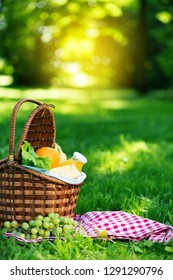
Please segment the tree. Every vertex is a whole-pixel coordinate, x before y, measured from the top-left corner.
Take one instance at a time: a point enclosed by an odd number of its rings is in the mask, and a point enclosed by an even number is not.
[[[1,73],[12,74],[16,84],[33,85],[62,85],[83,86],[87,85],[108,86],[118,86],[137,87],[142,93],[151,88],[163,86],[160,82],[160,75],[165,85],[171,86],[173,82],[171,78],[173,62],[168,58],[172,54],[173,46],[172,41],[167,39],[172,36],[172,21],[173,7],[169,1],[165,0],[159,1],[156,6],[154,0],[121,0],[117,1],[107,0],[106,1],[100,0],[76,0],[75,2],[71,0],[44,0],[40,1],[32,0],[19,1],[7,0],[0,0],[0,7],[1,11],[0,20],[0,58],[6,62],[6,67],[1,68]]]

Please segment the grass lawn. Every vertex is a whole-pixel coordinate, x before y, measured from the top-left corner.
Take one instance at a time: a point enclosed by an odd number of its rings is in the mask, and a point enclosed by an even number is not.
[[[173,131],[172,127],[173,121],[173,100],[160,97],[158,93],[139,98],[134,90],[93,90],[57,89],[15,89],[1,88],[0,95],[0,160],[8,155],[9,131],[9,123],[12,109],[19,99],[27,97],[54,104],[56,107],[53,111],[57,127],[56,140],[61,146],[69,158],[76,149],[87,157],[88,161],[83,170],[88,175],[80,192],[75,213],[82,214],[89,211],[100,210],[124,211],[171,225],[173,225]],[[137,260],[146,259],[173,260],[173,240],[166,244],[154,243],[144,240],[137,243],[126,240],[116,240],[112,241],[98,240],[77,236],[73,239],[69,237],[63,241],[57,240],[53,243],[45,241],[40,244],[28,244],[22,245],[12,238],[7,239],[0,236],[0,259],[50,259],[78,259],[101,260],[120,259]],[[16,137],[16,145],[21,134],[26,119],[35,105],[27,103],[22,105],[18,115]]]

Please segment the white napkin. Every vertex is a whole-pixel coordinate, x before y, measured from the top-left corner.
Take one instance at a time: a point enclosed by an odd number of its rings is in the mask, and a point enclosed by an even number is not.
[[[46,175],[60,180],[70,184],[77,185],[81,183],[85,180],[86,176],[87,175],[83,172],[80,173],[82,174],[78,177],[74,179],[63,176],[56,174],[54,174],[54,173],[50,171],[46,171],[43,169],[38,168],[31,166],[25,165],[21,165],[23,166],[30,169],[34,170],[38,172]]]

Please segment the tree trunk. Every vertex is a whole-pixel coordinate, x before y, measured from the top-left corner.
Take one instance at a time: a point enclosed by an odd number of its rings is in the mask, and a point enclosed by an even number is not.
[[[138,43],[136,56],[137,70],[137,75],[138,79],[137,86],[141,94],[146,92],[148,89],[147,81],[146,76],[145,62],[147,59],[148,50],[147,52],[148,46],[148,35],[147,16],[147,0],[139,0],[140,5],[139,14],[137,37],[137,43]]]

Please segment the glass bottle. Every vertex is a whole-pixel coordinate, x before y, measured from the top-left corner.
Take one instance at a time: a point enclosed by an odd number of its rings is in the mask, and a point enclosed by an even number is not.
[[[87,163],[87,160],[85,156],[78,152],[74,152],[72,157],[69,159],[60,164],[60,166],[69,165],[74,164],[79,171],[81,172],[83,165]]]

